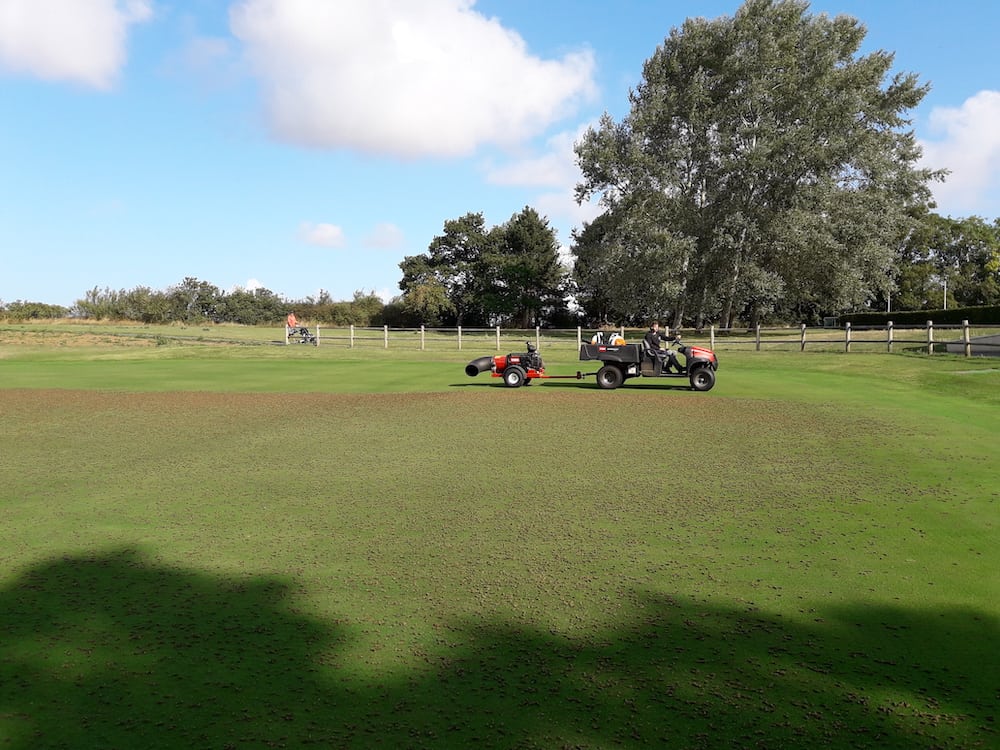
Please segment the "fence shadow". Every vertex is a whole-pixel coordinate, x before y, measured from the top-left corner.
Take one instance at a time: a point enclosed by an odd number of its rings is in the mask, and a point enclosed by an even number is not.
[[[970,747],[993,744],[999,646],[997,618],[976,611],[853,607],[822,612],[809,624],[792,624],[747,608],[727,608],[675,597],[635,595],[627,614],[610,630],[573,637],[496,621],[446,623],[454,645],[411,673],[377,680],[335,658],[352,637],[342,626],[307,616],[294,609],[294,582],[265,577],[248,583],[159,565],[135,550],[123,549],[51,560],[28,571],[0,591],[0,746],[20,750],[62,747],[229,748],[262,747],[596,747],[644,745],[678,747]],[[905,696],[890,704],[884,695]]]

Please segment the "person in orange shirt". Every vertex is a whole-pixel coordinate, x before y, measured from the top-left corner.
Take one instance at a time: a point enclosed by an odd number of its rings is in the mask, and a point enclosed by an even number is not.
[[[300,324],[296,317],[294,312],[290,312],[286,318],[287,332],[288,336],[296,335],[300,336],[299,343],[316,343],[316,337],[310,334],[309,329],[305,326]]]

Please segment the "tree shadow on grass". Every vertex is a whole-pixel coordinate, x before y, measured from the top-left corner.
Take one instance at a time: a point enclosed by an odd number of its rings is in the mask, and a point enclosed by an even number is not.
[[[452,622],[445,625],[450,646],[405,674],[379,679],[338,658],[352,638],[344,627],[296,612],[292,581],[262,578],[247,582],[159,566],[132,549],[48,561],[25,573],[0,592],[0,747],[14,748],[494,747],[984,747],[996,747],[995,716],[1000,661],[1000,631],[996,617],[977,612],[858,607],[824,612],[804,625],[754,611],[662,596],[639,597],[632,612],[610,630],[572,637],[504,622]]]

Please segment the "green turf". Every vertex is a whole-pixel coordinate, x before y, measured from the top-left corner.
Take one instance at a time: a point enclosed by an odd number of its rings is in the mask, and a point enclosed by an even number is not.
[[[101,347],[73,351],[0,347],[0,747],[478,747],[995,747],[1000,666],[1000,593],[997,527],[1000,372],[989,361],[882,355],[733,353],[723,356],[717,387],[704,395],[643,380],[607,393],[588,380],[552,380],[514,391],[461,370],[477,350],[434,355],[293,348],[164,346],[144,349]],[[589,364],[562,353],[548,359],[550,372],[570,373]]]

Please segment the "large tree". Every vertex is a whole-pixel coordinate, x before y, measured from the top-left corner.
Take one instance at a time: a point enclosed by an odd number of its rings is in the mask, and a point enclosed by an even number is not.
[[[961,306],[1000,305],[1000,219],[991,224],[976,216],[959,219],[928,213],[908,238],[901,252],[897,278],[897,289],[893,298],[892,309],[911,310]],[[888,307],[883,298],[878,301]]]
[[[642,224],[643,214],[637,212],[636,220],[624,221],[625,210],[603,213],[573,235],[575,261],[573,271],[574,294],[577,302],[592,323],[599,326],[615,323],[640,326],[671,308],[680,291],[678,277],[670,271],[674,258],[690,254],[693,243],[688,239]]]
[[[905,113],[918,104],[928,89],[911,74],[890,74],[894,56],[884,51],[858,55],[866,28],[853,17],[810,14],[804,0],[749,0],[731,17],[689,19],[671,33],[645,64],[642,82],[630,95],[631,110],[620,124],[607,115],[580,140],[576,149],[583,177],[576,190],[579,201],[599,193],[611,217],[604,233],[605,264],[624,273],[644,273],[646,296],[629,304],[635,310],[673,311],[675,325],[685,318],[717,317],[725,328],[739,315],[755,318],[775,308],[840,310],[856,306],[888,286],[895,251],[910,231],[914,214],[930,200],[927,182],[938,175],[916,167],[920,151]],[[587,267],[595,266],[595,247],[589,247]]]
[[[555,232],[533,208],[526,207],[504,224],[488,228],[482,213],[471,213],[444,223],[444,232],[431,241],[427,253],[407,257],[399,264],[404,276],[399,285],[403,293],[399,303],[402,312],[425,323],[490,324],[503,322],[524,327],[540,324],[566,311],[567,272],[560,261]]]
[[[559,248],[555,232],[533,208],[526,206],[522,211],[512,216],[509,221],[497,228],[497,241],[485,259],[488,279],[485,308],[496,316],[509,320],[513,325],[524,328],[542,324],[545,318],[566,308],[567,272],[559,257]]]
[[[425,308],[435,316],[462,325],[467,322],[481,322],[483,318],[482,301],[484,256],[488,254],[496,241],[495,233],[487,229],[483,213],[469,213],[457,219],[445,221],[443,233],[432,240],[426,254],[407,257],[399,264],[404,276],[398,285],[403,293],[403,304],[413,309]]]

